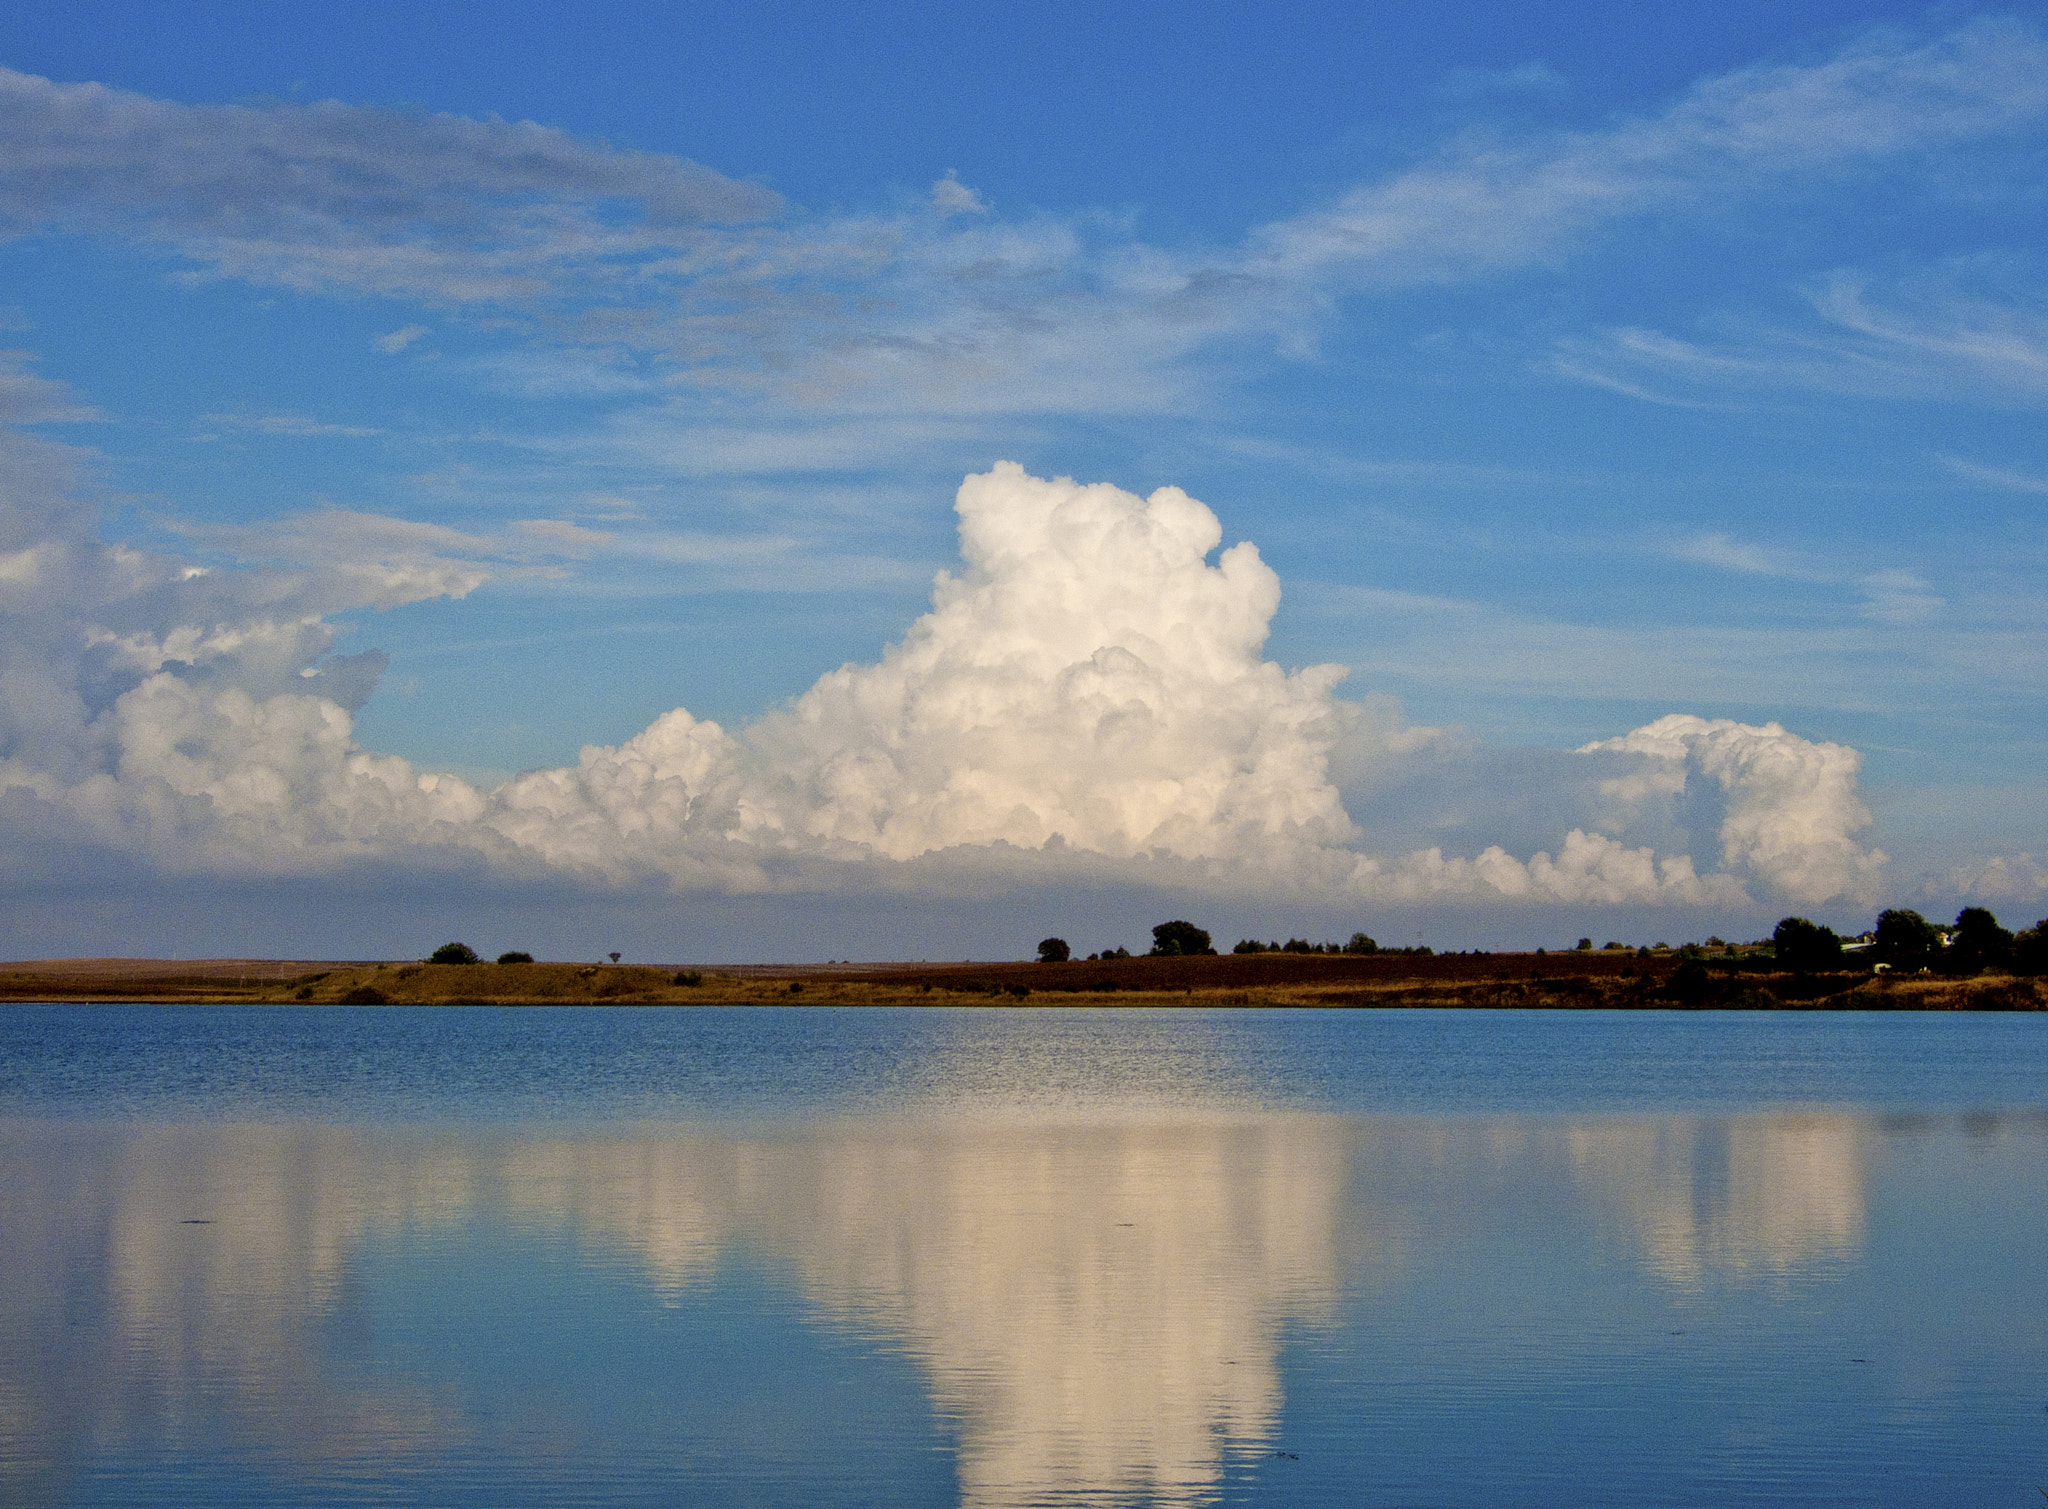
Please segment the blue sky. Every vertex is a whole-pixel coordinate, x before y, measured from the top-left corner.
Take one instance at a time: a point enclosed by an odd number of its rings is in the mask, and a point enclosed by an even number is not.
[[[203,950],[222,925],[270,951],[415,952],[444,921],[572,952],[594,927],[668,954],[1022,952],[1046,930],[1131,929],[1161,907],[1198,910],[1221,931],[1421,932],[1446,945],[1758,930],[1792,909],[1860,928],[1879,905],[1992,905],[2017,924],[2048,908],[2048,807],[2040,793],[2048,305],[2042,299],[2048,24],[2039,7],[1457,8],[1449,13],[1093,5],[985,16],[930,7],[581,8],[574,29],[538,8],[84,7],[0,22],[0,302],[11,625],[0,712],[0,838],[32,892],[7,944],[18,954],[146,946]],[[1202,529],[1140,500],[1182,488],[1278,579],[1175,554]],[[1145,669],[1083,706],[1070,671],[1109,648]],[[727,741],[629,745],[677,707]],[[925,619],[940,570],[978,602]],[[1075,529],[1139,556],[1069,558]],[[1118,744],[1141,703],[1157,745]],[[434,901],[385,906],[404,876]]]

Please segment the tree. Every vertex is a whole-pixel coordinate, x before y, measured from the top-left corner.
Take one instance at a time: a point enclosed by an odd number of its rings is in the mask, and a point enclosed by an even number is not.
[[[479,962],[479,957],[473,949],[461,942],[450,942],[436,949],[429,957],[428,962],[435,964],[474,964]]]
[[[1917,911],[1889,908],[1878,916],[1873,951],[1879,959],[1895,968],[1919,969],[1928,965],[1939,948],[1939,936],[1935,928]]]
[[[2048,919],[2042,919],[2029,928],[2022,930],[2014,940],[2011,955],[2011,966],[2017,973],[2029,975],[2048,973]]]
[[[2013,935],[1998,924],[1997,919],[1989,910],[1981,907],[1967,907],[1959,913],[1943,965],[1946,971],[1963,974],[1973,974],[1984,968],[2007,964],[2011,957],[2014,943]]]
[[[1038,943],[1038,962],[1045,963],[1067,962],[1071,957],[1070,945],[1063,939],[1056,937],[1047,937]]]
[[[1361,955],[1376,954],[1379,950],[1379,945],[1362,930],[1354,933],[1343,949],[1346,954]]]
[[[1152,930],[1155,942],[1149,954],[1153,957],[1214,954],[1209,933],[1184,920],[1177,919],[1155,926]]]
[[[509,951],[499,955],[496,961],[499,965],[530,964],[534,962],[533,956],[529,953],[522,951]]]
[[[1576,945],[1576,951],[1591,951],[1593,946],[1592,941],[1590,937],[1582,937]]]
[[[1842,957],[1840,938],[1831,930],[1801,917],[1791,916],[1781,920],[1774,931],[1772,939],[1777,962],[1796,973],[1806,974],[1840,967]]]

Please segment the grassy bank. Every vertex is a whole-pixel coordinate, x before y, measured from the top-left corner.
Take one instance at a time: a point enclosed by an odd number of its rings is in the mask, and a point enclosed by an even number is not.
[[[2040,980],[1988,974],[1965,979],[1848,972],[1810,976],[1708,967],[1680,974],[1680,960],[1576,955],[1472,954],[1425,957],[1257,955],[1063,963],[754,967],[732,972],[638,965],[534,964],[294,963],[287,961],[49,961],[0,967],[0,1000],[219,1002],[334,1004],[476,1004],[1141,1005],[1603,1008],[1662,1009],[2043,1010],[2048,1001]]]

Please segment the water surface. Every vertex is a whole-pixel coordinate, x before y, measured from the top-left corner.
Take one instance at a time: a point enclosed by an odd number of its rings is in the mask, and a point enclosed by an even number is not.
[[[0,1011],[0,1501],[29,1503],[762,1504],[2027,1504],[2048,1474],[2048,1036],[2029,1018],[1414,1013],[315,1010],[60,1007]]]

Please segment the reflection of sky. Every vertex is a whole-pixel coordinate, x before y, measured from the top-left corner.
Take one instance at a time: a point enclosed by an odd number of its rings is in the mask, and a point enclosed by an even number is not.
[[[1303,1339],[1359,1376],[1417,1366],[1421,1401],[1504,1365],[1488,1338],[1559,1328],[1584,1349],[1631,1314],[1761,1277],[1837,1283],[1865,1254],[1875,1124],[1853,1116],[1424,1119],[1216,1114],[1064,1120],[1036,1109],[1017,1119],[820,1122],[760,1131],[668,1127],[575,1136],[541,1130],[375,1130],[308,1126],[1,1124],[0,1496],[20,1499],[67,1478],[182,1460],[259,1475],[269,1499],[318,1498],[337,1483],[403,1479],[470,1487],[501,1502],[587,1472],[729,1496],[743,1483],[807,1484],[800,1497],[1021,1506],[1054,1498],[1172,1503],[1229,1495],[1302,1443],[1288,1395],[1289,1348]]]

